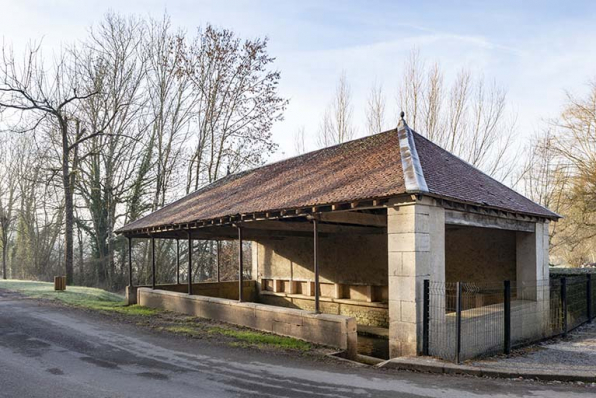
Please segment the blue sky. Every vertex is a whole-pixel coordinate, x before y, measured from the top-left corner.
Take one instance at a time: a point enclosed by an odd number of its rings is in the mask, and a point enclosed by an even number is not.
[[[520,140],[527,139],[541,128],[543,119],[557,116],[565,99],[566,91],[576,94],[584,93],[588,82],[596,77],[596,2],[508,1],[254,1],[140,1],[0,0],[0,35],[18,49],[28,40],[43,37],[46,45],[55,47],[84,36],[87,28],[109,9],[124,13],[159,16],[167,10],[174,24],[191,31],[207,22],[234,30],[244,37],[269,36],[270,53],[277,58],[276,66],[282,73],[281,93],[290,99],[285,121],[274,126],[274,138],[281,146],[274,159],[293,155],[293,135],[301,125],[314,138],[323,111],[343,69],[352,87],[355,122],[364,135],[364,107],[371,84],[375,81],[382,83],[389,102],[393,104],[404,61],[413,48],[418,49],[423,59],[440,62],[448,79],[462,68],[469,68],[507,89],[509,102],[517,115]],[[392,128],[395,120],[391,117],[386,128]]]

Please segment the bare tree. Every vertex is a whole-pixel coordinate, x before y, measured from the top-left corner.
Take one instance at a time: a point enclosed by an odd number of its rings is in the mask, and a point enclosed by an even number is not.
[[[299,155],[306,153],[308,147],[306,139],[305,127],[301,125],[297,130],[294,136],[294,149],[296,154]]]
[[[4,137],[0,142],[0,242],[2,245],[2,273],[3,279],[7,279],[8,272],[7,269],[7,260],[9,249],[10,238],[15,218],[15,207],[17,199],[17,187],[18,181],[17,166],[20,161],[13,137]]]
[[[578,266],[583,264],[596,262],[596,252],[593,248],[596,243],[596,107],[596,83],[591,83],[588,94],[580,97],[569,94],[566,104],[560,118],[552,122],[553,133],[546,136],[552,143],[553,152],[556,156],[555,170],[562,169],[565,185],[562,184],[559,177],[552,182],[552,195],[556,198],[561,195],[559,211],[566,217],[557,224],[557,234],[552,238],[555,249],[555,254],[563,259],[567,264]]]
[[[385,112],[386,104],[382,85],[375,82],[371,87],[367,103],[366,113],[367,127],[368,134],[370,135],[379,133],[383,131],[385,120]]]
[[[82,142],[103,134],[105,129],[116,115],[111,115],[102,126],[89,126],[90,130],[75,128],[77,109],[81,102],[91,98],[99,93],[101,87],[93,87],[89,90],[82,87],[72,75],[72,59],[68,53],[63,52],[56,57],[51,67],[46,68],[39,44],[27,48],[22,62],[17,61],[12,50],[5,45],[2,50],[2,59],[0,63],[0,112],[12,112],[7,116],[9,120],[17,120],[13,131],[33,131],[38,132],[44,130],[51,135],[55,135],[59,145],[60,168],[64,201],[65,243],[65,266],[67,281],[72,284],[73,276],[73,240],[74,218],[73,179],[71,172],[71,161],[73,153]],[[27,124],[23,125],[24,118],[28,120]]]
[[[271,128],[274,122],[282,119],[282,115],[288,101],[278,96],[279,71],[270,70],[270,65],[274,60],[267,52],[268,39],[241,40],[230,30],[216,28],[209,25],[203,30],[199,30],[195,39],[180,56],[181,62],[178,71],[189,75],[192,80],[192,87],[197,103],[194,115],[198,121],[193,128],[196,145],[191,157],[188,168],[187,191],[199,188],[203,183],[215,181],[227,170],[234,172],[244,168],[261,164],[265,156],[275,150],[276,146],[271,139]]]
[[[109,12],[98,25],[91,29],[88,37],[76,54],[76,72],[83,87],[102,87],[101,91],[80,105],[78,116],[84,126],[106,126],[103,133],[83,142],[73,154],[73,170],[76,192],[82,200],[78,225],[90,235],[93,252],[96,283],[102,286],[112,286],[116,273],[113,255],[114,235],[117,207],[125,202],[131,182],[129,176],[136,163],[135,151],[139,149],[145,126],[138,123],[143,118],[144,106],[145,55],[141,45],[145,34],[144,22],[136,18],[125,18]]]
[[[516,153],[514,142],[513,128],[516,119],[507,109],[506,92],[494,83],[488,84],[481,78],[475,78],[469,70],[462,70],[447,89],[445,86],[444,75],[439,65],[435,63],[428,67],[420,59],[418,52],[414,51],[406,63],[401,84],[398,91],[398,101],[399,109],[404,111],[409,125],[434,142],[460,157],[494,177],[503,180],[511,176],[514,169],[513,159]]]
[[[114,235],[115,228],[162,206],[173,198],[196,189],[229,173],[262,164],[277,147],[271,137],[272,124],[282,119],[288,101],[278,94],[280,73],[273,68],[274,58],[268,54],[267,39],[242,40],[233,31],[206,26],[193,37],[172,28],[167,14],[161,21],[108,13],[99,23],[91,28],[87,37],[50,59],[42,55],[40,45],[27,48],[24,58],[16,57],[8,46],[4,46],[0,63],[0,111],[4,129],[22,140],[16,171],[6,167],[0,171],[0,243],[3,247],[4,264],[12,263],[13,275],[47,279],[65,267],[69,284],[76,272],[78,283],[118,289],[125,283],[126,252],[123,238]],[[175,263],[171,243],[157,246],[161,278],[172,278]],[[136,245],[135,275],[142,281],[149,274],[147,245]],[[204,264],[213,263],[215,251],[212,242],[202,242],[197,248],[197,258],[205,258]],[[213,267],[202,267],[197,274],[202,278],[213,278]],[[78,245],[76,269],[74,262],[74,232]],[[15,182],[12,192],[3,171]],[[8,164],[0,153],[0,166]]]
[[[325,147],[345,142],[354,138],[355,134],[355,129],[352,123],[352,107],[351,90],[347,80],[346,74],[342,71],[333,99],[326,109],[321,122],[317,139],[317,142],[320,147]]]

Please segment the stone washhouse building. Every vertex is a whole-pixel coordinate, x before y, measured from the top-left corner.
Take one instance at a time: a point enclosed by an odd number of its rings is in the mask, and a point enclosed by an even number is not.
[[[410,129],[402,119],[397,129],[355,140],[225,177],[122,228],[117,232],[130,239],[225,240],[250,241],[252,250],[250,278],[238,254],[239,282],[155,284],[155,260],[152,286],[143,287],[133,286],[132,264],[130,270],[129,302],[216,319],[345,349],[348,356],[356,355],[356,328],[369,326],[388,329],[389,357],[416,355],[422,353],[422,291],[425,278],[437,283],[463,281],[473,283],[512,281],[532,284],[549,278],[548,225],[560,217],[500,183]],[[533,300],[539,302],[548,300],[537,293]],[[189,273],[194,260],[189,255]]]

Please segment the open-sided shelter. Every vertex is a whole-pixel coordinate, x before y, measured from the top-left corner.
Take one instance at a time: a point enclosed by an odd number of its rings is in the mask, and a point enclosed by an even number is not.
[[[559,216],[502,184],[410,129],[402,118],[398,128],[225,177],[118,230],[129,239],[238,239],[252,242],[252,268],[250,274],[239,272],[239,283],[218,283],[157,286],[154,276],[152,289],[138,289],[140,302],[232,322],[348,349],[353,353],[356,324],[388,329],[390,357],[422,353],[423,281],[427,279],[439,283],[462,281],[473,283],[508,280],[531,283],[548,278],[548,224]],[[238,255],[239,270],[243,269],[242,255]]]

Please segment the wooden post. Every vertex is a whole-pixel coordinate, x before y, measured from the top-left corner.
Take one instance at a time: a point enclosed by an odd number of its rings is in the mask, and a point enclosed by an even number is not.
[[[243,295],[243,259],[242,246],[243,242],[242,235],[242,229],[239,224],[238,227],[238,234],[239,250],[238,254],[239,268],[239,296],[238,301],[242,303]]]
[[[132,238],[128,236],[128,266],[129,282],[129,286],[132,287],[133,285],[133,280],[132,261]]]
[[[188,294],[192,296],[192,243],[191,234],[190,230],[186,233],[188,233]]]
[[[217,248],[216,246],[217,253],[216,257],[217,265],[216,263],[217,269],[216,268],[217,277],[217,281],[219,284],[220,280],[220,246],[221,242],[218,240],[217,242],[216,240]]]
[[[318,248],[319,244],[318,239],[318,219],[315,217],[313,217],[313,237],[314,241],[313,246],[314,254],[313,252],[314,258],[314,274],[315,306],[315,313],[320,313],[320,300],[319,277],[319,263]]]
[[[155,238],[151,236],[151,243],[152,263],[152,289],[156,289],[156,273],[155,244]]]
[[[180,283],[180,249],[179,240],[177,237],[176,242],[176,254],[177,252],[176,259],[176,284],[179,285]]]
[[[55,276],[54,279],[54,290],[57,291],[62,291],[66,290],[66,277],[64,276]]]

